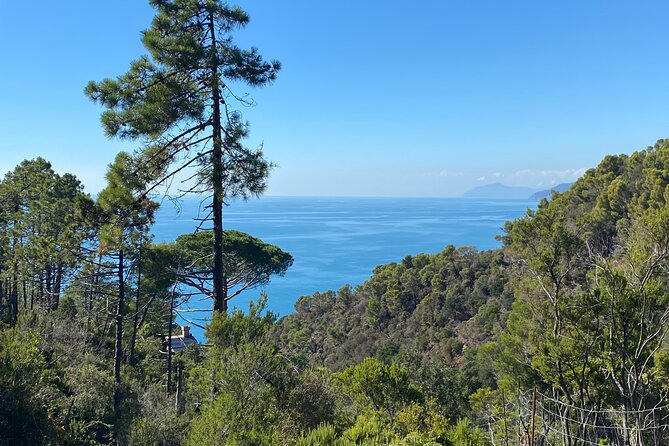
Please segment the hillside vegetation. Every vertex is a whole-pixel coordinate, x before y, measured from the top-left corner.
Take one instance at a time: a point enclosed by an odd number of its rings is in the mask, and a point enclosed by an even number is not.
[[[475,348],[497,336],[503,327],[513,299],[513,291],[508,287],[509,269],[501,251],[478,252],[475,248],[456,248],[449,245],[443,252],[433,255],[422,254],[406,257],[399,263],[393,263],[376,267],[370,279],[355,289],[345,286],[337,292],[330,291],[300,298],[295,305],[295,313],[280,320],[274,332],[278,344],[286,351],[315,365],[339,370],[370,356],[386,360],[411,358],[417,356],[424,360],[440,359],[454,365],[462,363],[467,349]]]
[[[282,64],[236,45],[231,33],[249,23],[247,12],[218,0],[150,0],[157,13],[141,39],[147,53],[132,62],[126,74],[87,84],[86,95],[104,108],[101,121],[107,135],[139,144],[133,153],[120,152],[107,169],[105,188],[93,199],[74,175],[56,173],[45,159],[25,160],[0,180],[0,445],[87,445],[372,446],[669,445],[669,139],[631,155],[608,156],[565,191],[553,195],[523,217],[506,223],[500,236],[501,249],[482,252],[447,245],[441,254],[417,254],[377,268],[363,285],[298,298],[295,313],[279,320],[265,308],[269,296],[252,291],[291,268],[292,255],[251,235],[223,228],[223,207],[232,200],[254,198],[264,193],[271,164],[260,149],[244,146],[249,129],[239,109],[254,102],[232,88],[264,86],[275,80]],[[185,174],[189,177],[177,195],[201,194],[207,197],[200,228],[166,243],[154,243],[151,236],[160,191]],[[175,319],[192,317],[181,305],[191,299],[208,300],[212,306],[206,345],[197,345]],[[228,301],[241,294],[258,298],[246,311],[228,311]]]
[[[642,445],[664,440],[669,363],[666,335],[669,328],[669,206],[669,143],[661,140],[653,147],[630,156],[609,156],[571,187],[504,227],[501,250],[483,251],[449,246],[435,255],[418,254],[377,268],[364,284],[299,298],[295,313],[279,320],[264,310],[264,296],[246,312],[217,313],[207,330],[208,346],[171,352],[166,336],[179,330],[174,321],[176,305],[185,298],[209,295],[207,235],[187,236],[166,244],[153,244],[143,228],[150,226],[150,202],[137,209],[136,226],[128,226],[124,245],[115,244],[104,204],[90,199],[73,176],[57,176],[45,160],[25,161],[0,182],[3,199],[0,356],[0,444],[76,444],[447,445],[526,444],[530,439],[575,444],[581,441]],[[261,284],[290,267],[292,256],[244,233],[224,232],[231,296]],[[100,194],[98,200],[118,197],[120,184],[113,183],[115,195]],[[125,324],[119,340],[115,328],[121,315]],[[531,416],[533,403],[542,411]],[[118,305],[121,289],[127,300]]]

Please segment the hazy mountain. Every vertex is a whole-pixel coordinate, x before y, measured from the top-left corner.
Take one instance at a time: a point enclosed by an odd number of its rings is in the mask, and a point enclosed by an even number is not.
[[[473,198],[499,198],[522,199],[526,199],[531,195],[537,192],[537,189],[525,187],[507,186],[498,182],[473,188],[467,191],[463,195],[464,197]]]
[[[561,183],[549,189],[543,190],[535,193],[530,196],[528,200],[534,200],[538,201],[544,198],[551,198],[551,191],[563,192],[569,189],[573,183]]]

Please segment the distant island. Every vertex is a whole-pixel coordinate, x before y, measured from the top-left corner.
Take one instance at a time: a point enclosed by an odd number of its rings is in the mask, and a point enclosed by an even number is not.
[[[561,183],[549,189],[539,190],[535,188],[516,186],[508,186],[497,182],[490,184],[484,185],[473,188],[465,192],[463,196],[469,198],[491,198],[514,199],[524,199],[534,201],[538,201],[544,198],[550,198],[552,191],[561,192],[568,190],[572,183]]]
[[[539,192],[539,190],[534,188],[524,187],[508,186],[498,182],[489,184],[476,187],[467,191],[463,195],[464,197],[473,198],[497,198],[520,199],[526,199],[532,195]]]

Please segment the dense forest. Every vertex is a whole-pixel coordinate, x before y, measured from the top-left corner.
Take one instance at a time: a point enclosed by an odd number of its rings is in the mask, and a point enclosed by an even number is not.
[[[250,21],[245,11],[216,0],[150,0],[157,14],[141,38],[149,54],[134,61],[126,74],[86,85],[85,94],[103,107],[102,124],[108,136],[137,142],[134,153],[120,152],[107,169],[105,189],[92,197],[74,175],[56,173],[46,159],[25,160],[0,180],[0,445],[405,445],[489,446],[498,445],[661,445],[669,443],[669,169],[669,139],[629,155],[608,156],[565,191],[555,194],[500,230],[500,249],[487,251],[447,245],[441,253],[409,255],[395,263],[378,266],[364,284],[298,298],[294,313],[280,319],[265,309],[269,297],[258,288],[291,268],[292,255],[247,233],[223,229],[224,204],[262,195],[272,166],[261,149],[247,148],[248,126],[238,109],[252,101],[237,89],[273,83],[282,65],[235,45],[232,34]],[[150,233],[160,201],[168,193],[175,200],[198,193],[207,204],[195,230],[166,243],[155,243]],[[191,298],[211,301],[212,320],[206,327],[206,343],[198,344],[176,321],[177,310]],[[239,295],[254,298],[247,311],[228,311],[228,302]]]

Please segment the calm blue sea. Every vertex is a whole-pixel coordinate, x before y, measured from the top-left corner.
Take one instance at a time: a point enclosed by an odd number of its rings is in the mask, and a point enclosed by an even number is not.
[[[365,281],[376,265],[400,261],[405,255],[423,253],[438,253],[447,245],[474,246],[482,250],[499,247],[494,235],[500,234],[504,222],[522,216],[528,208],[535,208],[537,203],[523,200],[491,200],[448,198],[324,198],[302,197],[265,197],[255,200],[234,203],[224,209],[224,228],[243,231],[276,245],[294,255],[294,264],[283,277],[275,277],[266,288],[269,309],[282,316],[291,313],[297,299],[303,295],[310,295],[317,291],[337,290],[345,284],[357,285]],[[194,220],[198,215],[203,216],[198,199],[181,200],[179,208],[167,200],[160,208],[153,231],[156,241],[167,241],[194,230],[199,222]],[[260,290],[255,289],[230,301],[231,307],[248,308],[249,299],[256,300]],[[211,302],[191,302],[192,307],[210,308]],[[184,317],[202,318],[204,314],[184,313]],[[197,337],[202,335],[201,330],[193,329]],[[179,324],[187,323],[181,318]]]

